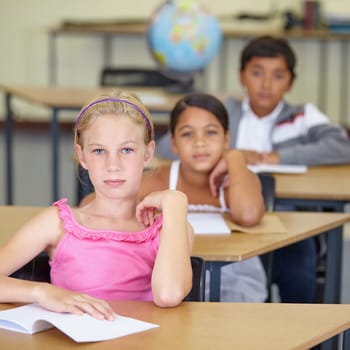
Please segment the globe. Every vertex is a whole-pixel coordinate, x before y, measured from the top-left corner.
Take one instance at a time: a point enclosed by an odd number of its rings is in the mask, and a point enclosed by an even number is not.
[[[190,79],[195,74],[207,66],[219,51],[222,40],[222,34],[218,20],[212,15],[207,10],[203,5],[187,0],[181,0],[177,1],[168,1],[158,7],[153,13],[150,18],[147,33],[148,46],[153,57],[162,70],[173,76],[183,80]]]

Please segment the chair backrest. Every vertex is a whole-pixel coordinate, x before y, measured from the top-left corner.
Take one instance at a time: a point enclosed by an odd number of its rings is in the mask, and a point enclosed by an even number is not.
[[[12,274],[11,277],[28,280],[42,282],[50,282],[50,271],[49,258],[46,253],[41,253],[21,268]]]
[[[259,172],[258,176],[261,182],[264,201],[266,210],[269,211],[273,211],[275,207],[275,180],[274,176],[270,174],[260,173]]]
[[[46,253],[42,253],[28,263],[20,269],[13,273],[11,277],[28,280],[42,282],[50,282],[50,271],[49,258]],[[185,301],[204,301],[205,295],[205,262],[201,257],[192,256],[191,259],[192,270],[193,270],[192,288],[190,292],[184,300]]]
[[[94,188],[91,182],[88,171],[85,169],[79,164],[78,167],[78,173],[77,194],[77,206],[85,196],[94,191]]]
[[[193,272],[192,287],[191,291],[190,292],[183,301],[204,301],[205,299],[205,262],[202,258],[195,256],[191,256],[191,263]]]

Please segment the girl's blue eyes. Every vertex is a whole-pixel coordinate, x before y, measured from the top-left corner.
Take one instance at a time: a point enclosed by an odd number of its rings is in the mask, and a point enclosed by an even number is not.
[[[121,149],[121,152],[125,154],[129,154],[133,152],[134,150],[132,148],[128,147],[125,147]],[[101,155],[105,153],[104,149],[94,149],[93,152],[94,153],[98,155]]]
[[[128,147],[126,147],[122,149],[122,152],[126,154],[129,154],[133,152],[133,149]]]
[[[103,154],[104,150],[102,149],[95,149],[93,152],[93,153],[98,154],[98,155]]]

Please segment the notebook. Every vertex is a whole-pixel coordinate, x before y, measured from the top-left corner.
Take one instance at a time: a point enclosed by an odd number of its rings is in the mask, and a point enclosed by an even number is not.
[[[259,173],[275,173],[294,174],[302,174],[307,172],[307,166],[303,165],[294,165],[272,164],[257,164],[255,165],[248,165],[248,167],[252,172]]]
[[[230,234],[231,232],[222,215],[218,213],[188,213],[187,217],[189,222],[192,226],[195,234]]]
[[[106,320],[99,320],[87,314],[79,315],[75,315],[67,313],[58,313],[47,310],[36,304],[26,305],[6,310],[0,311],[0,328],[6,329],[23,333],[32,334],[46,330],[55,327],[77,342],[90,342],[101,341],[124,336],[158,327],[158,325],[118,315],[116,319],[112,321]]]
[[[195,234],[215,234],[219,235],[226,234],[231,234],[231,232],[237,232],[257,234],[284,233],[288,233],[284,225],[276,214],[272,213],[266,213],[257,225],[250,227],[244,227],[232,222],[229,214],[214,213],[206,212],[200,212],[198,213],[188,213],[188,219],[194,230]]]

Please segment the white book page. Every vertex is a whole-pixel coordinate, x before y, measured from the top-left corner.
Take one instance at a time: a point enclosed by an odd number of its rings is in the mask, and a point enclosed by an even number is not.
[[[230,234],[231,232],[222,215],[218,213],[188,213],[187,219],[193,227],[195,234]]]
[[[247,167],[253,172],[257,173],[261,172],[272,173],[280,173],[295,174],[299,174],[306,173],[307,171],[307,166],[303,165],[292,165],[272,164],[258,164],[254,165],[248,165]]]
[[[53,328],[53,325],[46,321],[40,320],[47,315],[46,311],[40,307],[33,304],[29,304],[31,305],[27,305],[6,310],[0,312],[0,328],[3,328],[20,332],[32,334],[38,332],[51,328]]]
[[[24,333],[34,333],[45,330],[54,326],[77,342],[87,342],[100,341],[119,337],[159,327],[158,325],[141,321],[135,319],[122,316],[118,316],[115,320],[111,321],[105,320],[99,320],[88,315],[89,314],[76,315],[65,313],[58,313],[46,310],[35,304],[30,304],[21,307],[0,311],[0,327]]]

